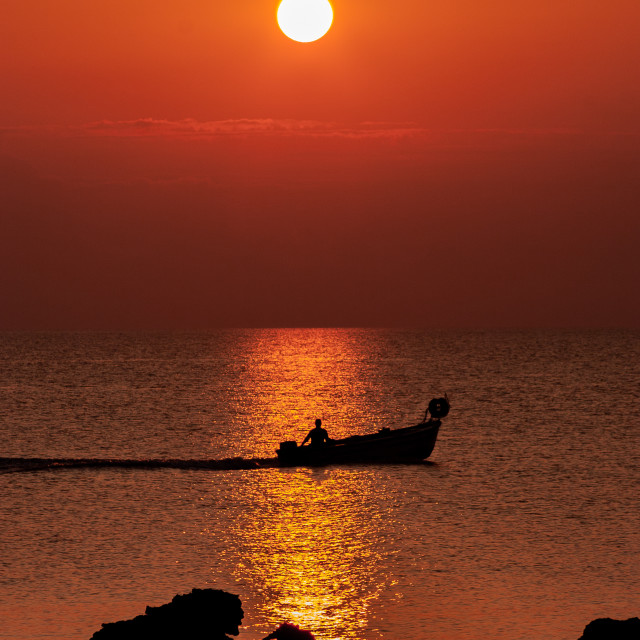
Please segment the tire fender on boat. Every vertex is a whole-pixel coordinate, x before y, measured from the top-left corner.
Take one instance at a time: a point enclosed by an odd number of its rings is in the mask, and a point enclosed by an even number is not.
[[[434,419],[440,419],[446,417],[448,414],[450,409],[450,405],[448,400],[445,396],[440,398],[435,398],[430,401],[428,405],[428,411]]]

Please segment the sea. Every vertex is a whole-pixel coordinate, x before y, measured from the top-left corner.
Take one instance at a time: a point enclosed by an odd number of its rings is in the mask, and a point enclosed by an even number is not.
[[[447,331],[354,329],[245,329],[202,332],[0,333],[0,637],[4,640],[88,640],[104,623],[131,618],[194,588],[216,588],[240,595],[245,615],[238,639],[260,640],[285,621],[309,630],[322,640],[577,640],[588,622],[601,616],[622,619],[640,615],[640,331]],[[319,417],[333,438],[420,423],[429,400],[446,394],[452,403],[431,458],[422,464],[339,465],[315,468],[279,468],[272,463],[280,441],[301,440]]]

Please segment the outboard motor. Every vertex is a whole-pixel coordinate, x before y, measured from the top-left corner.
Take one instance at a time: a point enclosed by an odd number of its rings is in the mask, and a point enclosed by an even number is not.
[[[449,412],[450,408],[450,404],[448,398],[445,393],[445,396],[440,398],[435,398],[430,401],[427,409],[427,413],[431,414],[431,418],[438,420],[443,418],[447,416]],[[426,420],[426,413],[425,418]]]

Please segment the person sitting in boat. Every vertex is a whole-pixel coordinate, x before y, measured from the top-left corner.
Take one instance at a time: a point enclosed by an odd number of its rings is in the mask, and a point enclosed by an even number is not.
[[[307,435],[303,441],[301,446],[304,446],[306,442],[310,440],[312,447],[320,447],[331,442],[326,429],[322,428],[320,419],[315,419],[315,426]]]

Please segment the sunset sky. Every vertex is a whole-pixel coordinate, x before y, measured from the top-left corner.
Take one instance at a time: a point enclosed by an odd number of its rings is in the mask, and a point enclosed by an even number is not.
[[[0,0],[0,329],[139,329],[285,326],[556,327],[640,327],[640,2],[636,0],[403,0],[334,0],[334,25],[321,40],[303,45],[284,37],[275,20],[278,0]]]

